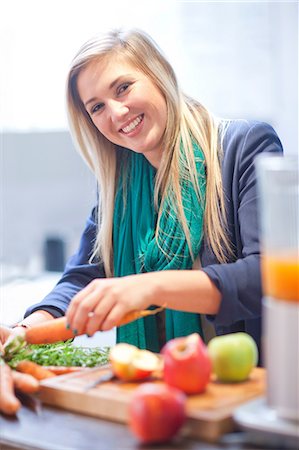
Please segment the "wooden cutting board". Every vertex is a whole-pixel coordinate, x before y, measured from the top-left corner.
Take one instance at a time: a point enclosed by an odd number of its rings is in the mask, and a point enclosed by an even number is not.
[[[89,370],[47,379],[41,382],[40,398],[42,402],[69,410],[117,422],[126,423],[128,419],[127,409],[132,393],[140,383],[130,383],[117,380],[103,383],[92,389],[86,391],[86,386],[109,370],[105,368],[96,368]],[[205,392],[199,395],[190,395],[187,399],[187,419],[184,434],[190,437],[203,439],[209,441],[216,441],[223,434],[234,430],[235,426],[232,415],[235,408],[250,399],[263,395],[265,391],[265,370],[260,368],[255,368],[247,381],[239,383],[220,383],[212,380],[208,385]],[[156,383],[162,383],[158,380],[150,380]]]

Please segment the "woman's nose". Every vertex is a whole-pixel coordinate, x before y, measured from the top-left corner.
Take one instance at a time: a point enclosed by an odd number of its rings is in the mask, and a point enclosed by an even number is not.
[[[122,103],[117,101],[114,101],[110,103],[109,108],[111,116],[111,118],[113,122],[118,121],[121,119],[128,113],[129,109],[126,105]]]

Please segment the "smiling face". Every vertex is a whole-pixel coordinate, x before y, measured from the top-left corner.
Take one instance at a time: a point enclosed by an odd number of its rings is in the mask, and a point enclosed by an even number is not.
[[[167,120],[167,108],[165,98],[157,87],[147,76],[120,57],[114,56],[110,60],[92,61],[78,74],[77,85],[79,95],[96,128],[110,141],[117,145],[130,149],[138,153],[142,153],[154,167],[158,168],[163,151],[162,142]]]

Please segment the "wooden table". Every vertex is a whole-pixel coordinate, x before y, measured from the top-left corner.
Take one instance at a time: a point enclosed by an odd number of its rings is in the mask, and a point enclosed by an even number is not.
[[[214,450],[230,449],[235,450],[249,450],[253,447],[244,440],[245,434],[241,432],[225,435],[220,443],[210,444],[206,442],[179,437],[170,444],[155,446],[141,446],[125,425],[75,413],[56,408],[43,405],[40,412],[36,413],[32,410],[23,406],[19,412],[17,418],[11,418],[0,415],[0,450],[99,450],[154,449]],[[255,450],[262,450],[266,447],[254,446]]]
[[[251,403],[246,402],[250,399],[258,402],[263,400],[264,384],[264,369],[255,368],[249,379],[241,384],[232,386],[229,384],[223,385],[211,380],[204,393],[199,396],[191,396],[186,403],[187,419],[181,431],[172,443],[156,446],[141,446],[126,424],[127,420],[126,410],[130,396],[134,388],[134,383],[128,383],[109,381],[85,392],[85,388],[101,374],[109,369],[103,367],[43,380],[38,396],[31,399],[32,407],[22,406],[16,417],[0,416],[0,450],[101,450],[146,449],[217,450],[225,449],[238,450],[265,450],[269,445],[280,450],[285,447],[285,438],[279,436],[279,429],[271,430],[266,436],[256,431],[265,420],[265,415],[261,416],[257,427],[247,427],[248,433],[239,431],[231,432],[236,429],[236,423],[233,419],[233,411],[240,416],[240,412],[248,411]],[[253,417],[257,417],[255,408]],[[244,401],[240,403],[240,395]],[[153,382],[160,383],[159,379]],[[241,404],[241,409],[236,409]],[[245,423],[242,419],[239,423]]]

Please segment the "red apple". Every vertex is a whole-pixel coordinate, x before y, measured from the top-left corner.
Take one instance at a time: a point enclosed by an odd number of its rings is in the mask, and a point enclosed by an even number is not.
[[[161,365],[161,361],[157,355],[147,350],[141,350],[132,345],[124,343],[119,343],[112,348],[109,355],[110,360],[114,374],[119,378],[126,381],[135,381],[143,379],[151,375],[155,371],[159,369]]]
[[[146,383],[139,386],[134,392],[129,405],[129,426],[134,435],[143,443],[160,443],[169,441],[175,436],[183,424],[186,418],[185,407],[186,398],[183,392],[164,384]]]
[[[186,337],[175,338],[167,342],[163,348],[162,353],[164,357],[164,371],[163,376],[166,383],[179,389],[188,394],[197,394],[204,391],[211,375],[211,362],[208,354],[206,345],[203,342],[199,334],[194,333]]]

